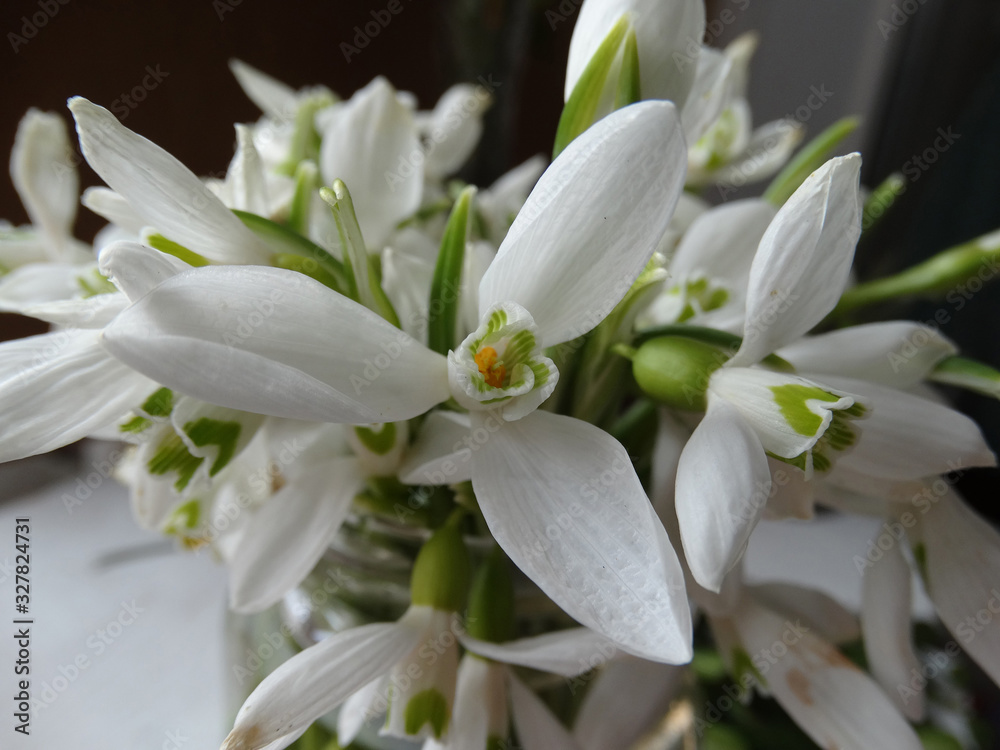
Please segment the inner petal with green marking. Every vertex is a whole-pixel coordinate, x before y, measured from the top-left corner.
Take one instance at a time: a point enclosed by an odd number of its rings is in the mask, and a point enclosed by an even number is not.
[[[448,355],[450,385],[453,396],[460,405],[473,411],[501,407],[505,420],[519,419],[532,411],[551,394],[558,380],[558,371],[552,361],[541,354],[536,326],[529,313],[516,303],[505,303],[488,312],[479,328]]]
[[[856,444],[861,432],[855,421],[864,417],[868,409],[855,397],[798,376],[757,368],[723,367],[710,376],[710,397],[723,397],[740,411],[757,433],[766,452],[772,457],[800,468],[810,477],[814,471],[826,471],[832,468],[837,453],[844,452]]]

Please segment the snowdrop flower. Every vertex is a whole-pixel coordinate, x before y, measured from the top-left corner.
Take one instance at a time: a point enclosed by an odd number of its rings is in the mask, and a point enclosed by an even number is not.
[[[574,28],[570,46],[564,95],[568,101],[590,62],[614,26],[624,17],[635,36],[638,55],[642,99],[671,99],[682,112],[695,79],[698,58],[705,29],[705,9],[703,0],[680,0],[666,4],[655,0],[586,0],[581,6]],[[609,76],[605,86],[612,91],[617,84],[617,76]],[[608,101],[611,95],[605,92],[601,98]]]
[[[734,333],[742,332],[745,313],[747,284],[751,265],[761,239],[777,210],[770,204],[760,199],[747,199],[719,205],[698,215],[686,230],[666,267],[669,276],[664,290],[641,316],[640,328],[679,323],[709,327]]]
[[[805,134],[805,128],[795,118],[784,118],[753,128],[750,107],[746,97],[750,62],[758,41],[755,34],[745,34],[732,41],[723,53],[706,48],[699,59],[698,78],[694,86],[706,91],[698,120],[699,130],[692,132],[690,136],[688,185],[699,186],[716,183],[722,186],[739,186],[772,177],[787,161]],[[722,62],[706,65],[715,56],[722,56],[728,64],[721,74]]]
[[[316,720],[362,689],[360,710],[364,715],[371,703],[383,697],[389,713],[385,733],[402,737],[442,737],[449,731],[457,681],[459,612],[463,609],[469,581],[468,557],[454,518],[434,534],[422,548],[412,571],[412,604],[397,622],[365,625],[339,632],[292,657],[264,679],[248,698],[238,714],[233,729],[223,745],[223,750],[279,750],[289,745]]]
[[[10,170],[13,183],[31,222],[31,226],[15,228],[0,221],[0,310],[27,314],[31,305],[84,296],[90,287],[99,283],[94,276],[94,256],[89,247],[72,236],[79,195],[79,180],[64,121],[56,115],[32,109],[20,121],[11,155]]]
[[[263,267],[205,267],[170,279],[118,317],[104,337],[105,346],[121,360],[177,390],[220,405],[279,416],[356,424],[406,420],[451,397],[471,408],[472,429],[488,436],[486,446],[472,455],[472,484],[490,529],[512,560],[573,617],[637,654],[664,661],[683,661],[690,657],[690,621],[675,556],[622,447],[595,426],[537,409],[558,377],[541,349],[581,335],[603,320],[646,266],[662,235],[683,181],[684,147],[672,104],[649,101],[617,112],[586,133],[544,173],[479,286],[480,327],[446,357],[425,347],[372,312],[299,274]],[[225,343],[238,319],[275,292],[282,298],[253,331],[233,345]]]

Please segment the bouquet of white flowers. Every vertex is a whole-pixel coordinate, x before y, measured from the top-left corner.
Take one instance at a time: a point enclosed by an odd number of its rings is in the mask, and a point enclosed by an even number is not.
[[[427,112],[381,77],[345,99],[322,86],[297,91],[237,60],[232,71],[263,116],[236,129],[238,147],[224,179],[202,179],[102,107],[78,96],[69,102],[83,155],[107,186],[85,190],[81,203],[109,221],[90,246],[70,234],[80,196],[66,129],[60,116],[31,110],[20,125],[10,168],[32,226],[4,227],[0,242],[0,308],[52,323],[52,332],[0,345],[1,461],[47,452],[87,436],[130,444],[116,476],[129,487],[136,520],[193,548],[209,547],[228,571],[234,612],[280,612],[291,658],[259,675],[223,747],[229,750],[299,747],[388,747],[384,735],[451,749],[618,750],[655,736],[658,748],[698,736],[710,747],[752,747],[753,694],[772,697],[815,744],[841,748],[920,748],[930,703],[911,624],[911,570],[916,570],[957,646],[1000,683],[1000,630],[967,625],[980,611],[999,612],[1000,535],[962,503],[948,476],[997,462],[976,424],[933,393],[933,382],[1000,396],[1000,373],[961,355],[937,329],[905,320],[848,325],[855,309],[904,295],[947,292],[1000,252],[1000,231],[964,243],[894,277],[852,286],[856,242],[899,193],[896,178],[866,194],[859,185],[860,154],[833,156],[855,121],[840,121],[797,152],[804,130],[793,118],[753,127],[745,89],[755,38],[742,36],[722,51],[703,45],[706,16],[701,0],[585,0],[574,29],[553,160],[530,159],[483,189],[451,179],[476,148],[492,93],[482,85],[455,85]],[[861,618],[816,589],[745,583],[740,560],[761,517],[811,519],[818,507],[885,518],[888,542],[857,563],[864,589]],[[697,191],[767,180],[765,196],[710,206]]]

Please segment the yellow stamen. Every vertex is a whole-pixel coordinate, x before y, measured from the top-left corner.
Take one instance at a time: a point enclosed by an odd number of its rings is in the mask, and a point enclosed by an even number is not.
[[[482,348],[475,356],[474,358],[480,372],[488,385],[498,388],[503,387],[504,380],[506,376],[506,369],[502,363],[498,363],[498,355],[494,348],[488,346]]]

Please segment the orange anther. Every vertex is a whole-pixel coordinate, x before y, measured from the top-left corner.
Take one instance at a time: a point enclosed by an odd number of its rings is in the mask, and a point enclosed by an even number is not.
[[[502,363],[498,363],[498,355],[494,348],[488,346],[482,348],[475,356],[474,358],[479,370],[488,385],[498,388],[503,387],[504,380],[506,375],[506,369]]]

